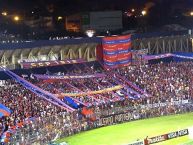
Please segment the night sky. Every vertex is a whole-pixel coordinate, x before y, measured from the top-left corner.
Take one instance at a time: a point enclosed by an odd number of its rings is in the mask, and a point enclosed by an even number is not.
[[[27,10],[39,9],[42,11],[46,11],[47,9],[52,8],[56,10],[54,11],[65,12],[72,12],[72,11],[76,12],[83,11],[96,10],[115,9],[124,9],[128,6],[133,4],[133,2],[131,1],[135,1],[137,0],[10,0],[6,1],[4,0],[0,0],[0,8],[2,9],[6,9],[13,10],[13,9],[21,11],[22,10],[29,11]],[[140,0],[140,5],[142,2],[144,0]]]
[[[133,6],[143,6],[146,2],[147,4],[148,0],[0,0],[0,6],[1,10],[7,10],[5,9],[14,10],[19,10],[17,11],[25,10],[27,11],[35,9],[40,9],[41,11],[45,11],[50,8],[55,9],[55,11],[64,12],[80,11],[99,10],[119,9],[121,9],[123,10]],[[187,2],[189,0],[182,0]],[[156,0],[154,1],[158,1],[160,0]],[[171,1],[173,0],[168,0]]]
[[[156,5],[162,5],[162,8],[166,8],[178,4],[182,4],[183,6],[193,8],[193,0],[0,0],[0,9],[1,11],[5,10],[14,11],[19,11],[17,12],[23,11],[23,10],[28,12],[34,10],[32,11],[37,11],[43,13],[47,13],[47,11],[49,11],[57,13],[66,13],[70,12],[70,13],[83,11],[87,11],[108,10],[124,10],[128,9],[132,7],[145,7],[145,6],[148,2],[152,2]]]
[[[182,5],[186,7],[193,8],[193,0],[0,0],[0,9],[2,10],[17,11],[15,12],[26,11],[24,12],[36,11],[40,13],[47,13],[47,11],[51,12],[60,13],[69,13],[85,11],[89,11],[108,10],[124,10],[128,9],[132,7],[138,8],[142,7],[146,7],[146,4],[150,2],[154,3],[154,7],[159,6],[166,9],[171,7],[173,5],[184,4]]]
[[[178,24],[188,28],[192,28],[193,18],[190,14],[191,11],[193,14],[193,0],[0,0],[0,12],[6,12],[10,15],[17,15],[24,19],[23,20],[32,18],[33,20],[38,19],[42,16],[48,16],[54,18],[54,22],[55,28],[59,31],[64,28],[64,21],[57,21],[58,16],[62,16],[65,17],[74,14],[82,12],[98,11],[121,10],[123,13],[123,28],[127,30],[132,29],[138,29],[143,32],[149,31],[156,30],[165,25],[172,24]],[[2,28],[7,27],[11,28],[10,31],[15,32],[15,29],[12,30],[12,28],[16,26],[14,22],[11,21],[7,22],[8,20],[5,16],[4,23]],[[144,9],[147,13],[146,17],[142,17],[142,12]],[[131,16],[128,15],[132,9],[135,9]],[[0,16],[1,20],[3,16]],[[3,20],[0,22],[3,23]]]

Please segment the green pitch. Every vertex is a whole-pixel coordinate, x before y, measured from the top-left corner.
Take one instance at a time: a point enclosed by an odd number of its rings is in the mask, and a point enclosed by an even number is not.
[[[65,141],[66,142],[70,145],[125,145],[129,143],[138,139],[142,139],[146,138],[146,136],[152,137],[157,135],[161,135],[165,133],[170,133],[168,132],[176,131],[182,129],[186,129],[189,127],[193,126],[193,113],[187,113],[189,114],[176,115],[161,117],[150,119],[140,120],[126,123],[122,124],[105,127],[88,131],[69,137],[59,140],[58,139],[58,143],[61,142]],[[189,143],[191,141],[188,136],[183,136],[185,137],[182,137],[163,142],[156,144],[157,145],[180,145],[185,143]],[[193,145],[193,143],[190,144]]]

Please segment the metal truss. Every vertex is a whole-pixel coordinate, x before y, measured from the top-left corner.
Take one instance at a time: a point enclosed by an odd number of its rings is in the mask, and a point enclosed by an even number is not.
[[[151,54],[169,53],[176,52],[191,52],[193,51],[192,44],[192,36],[188,35],[184,35],[182,36],[172,36],[162,37],[146,38],[133,40],[132,44],[132,48],[135,50],[146,49],[148,49],[148,53]]]

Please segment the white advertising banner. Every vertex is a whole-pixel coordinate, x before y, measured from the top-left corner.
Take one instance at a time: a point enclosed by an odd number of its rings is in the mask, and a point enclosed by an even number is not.
[[[142,141],[137,141],[127,144],[128,145],[144,145],[144,141],[140,140]]]

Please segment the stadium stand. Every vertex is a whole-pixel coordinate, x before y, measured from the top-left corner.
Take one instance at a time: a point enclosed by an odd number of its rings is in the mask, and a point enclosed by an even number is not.
[[[91,74],[102,73],[107,76],[100,78],[60,79],[50,79],[44,80],[35,77],[35,74],[27,75],[21,75],[26,79],[40,88],[53,94],[58,95],[62,101],[77,110],[71,113],[46,101],[30,91],[12,79],[6,80],[1,87],[1,103],[8,107],[12,112],[10,116],[1,118],[1,131],[5,133],[2,134],[2,142],[7,141],[11,142],[28,143],[38,142],[41,144],[52,141],[56,137],[68,136],[82,131],[106,125],[127,121],[176,113],[188,112],[193,110],[193,105],[189,102],[193,99],[191,97],[192,91],[192,79],[188,76],[191,76],[193,63],[191,61],[187,62],[178,62],[162,63],[137,66],[130,66],[109,71],[105,70],[101,67],[94,68],[86,64],[80,64],[83,66],[73,65],[71,70],[55,73],[43,74],[46,76],[70,76],[80,74],[84,76]],[[116,122],[105,121],[105,117],[121,113],[127,113],[127,118],[128,119]],[[101,93],[86,95],[82,92],[91,92],[108,89],[118,85],[123,86],[117,90],[110,90]],[[61,93],[71,94],[72,96],[60,96]],[[73,93],[79,94],[83,93],[83,96],[73,96]],[[12,134],[10,138],[8,137]]]
[[[168,59],[163,58],[152,63],[144,62],[140,64],[130,65],[131,61],[128,66],[109,69],[104,68],[100,61],[86,62],[56,66],[50,66],[39,68],[33,68],[22,70],[18,70],[10,71],[1,65],[1,76],[6,80],[1,80],[0,87],[0,103],[10,109],[11,113],[7,115],[0,109],[0,132],[2,144],[21,144],[30,145],[34,143],[45,144],[50,143],[56,139],[72,135],[84,131],[104,126],[141,119],[172,114],[183,113],[193,111],[192,97],[193,93],[192,85],[193,81],[191,77],[193,72],[192,69],[193,63],[190,58],[188,61],[180,61],[176,59]],[[13,50],[17,48],[27,48],[40,47],[45,45],[51,47],[57,45],[75,44],[90,43],[88,42],[101,43],[101,38],[94,38],[92,39],[69,39],[68,42],[64,40],[37,41],[36,43],[31,42],[17,43],[11,44],[5,43],[0,46],[0,49],[4,49]],[[131,53],[126,47],[124,53]],[[127,36],[128,44],[132,38]],[[126,59],[132,59],[128,55]],[[110,57],[110,48],[109,53],[108,60]],[[165,59],[164,63],[161,61]],[[116,60],[113,65],[117,63]],[[165,63],[166,60],[170,62]]]

